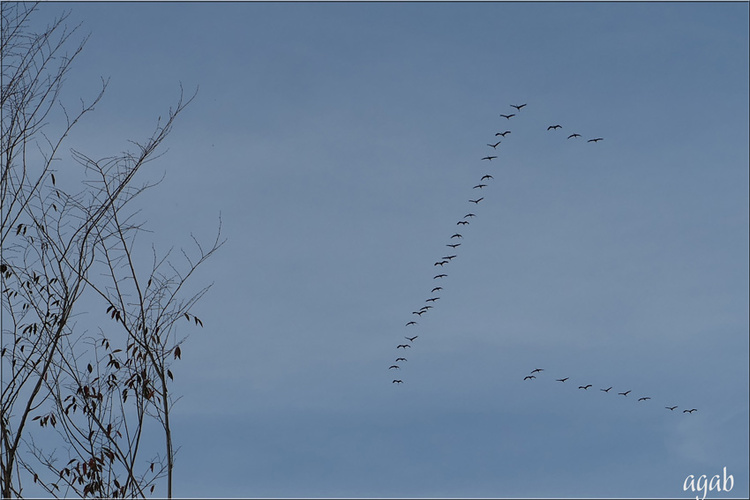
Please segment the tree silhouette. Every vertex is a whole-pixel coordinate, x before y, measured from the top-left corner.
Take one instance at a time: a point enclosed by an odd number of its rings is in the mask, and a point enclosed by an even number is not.
[[[180,263],[152,248],[152,263],[144,266],[135,237],[142,232],[144,223],[135,220],[134,199],[156,183],[135,184],[141,166],[160,156],[159,152],[175,121],[196,95],[185,98],[181,88],[179,100],[145,141],[131,142],[135,150],[96,160],[75,149],[66,164],[60,151],[73,127],[98,104],[108,86],[104,79],[98,95],[72,112],[60,102],[64,79],[87,40],[72,44],[79,27],[67,29],[67,13],[54,20],[42,32],[34,32],[28,27],[37,5],[2,2],[2,58],[2,142],[0,146],[0,291],[1,295],[0,492],[4,498],[21,496],[25,483],[34,482],[53,496],[143,497],[164,480],[167,496],[171,497],[175,453],[170,416],[175,399],[171,390],[174,376],[169,366],[181,356],[184,337],[178,336],[178,320],[187,321],[194,326],[204,326],[191,309],[210,287],[189,294],[185,285],[197,269],[222,245],[220,221],[216,238],[207,248],[194,239],[195,251],[181,251]],[[144,435],[156,432],[163,437],[161,449],[145,451]],[[63,124],[52,133],[53,124]]]

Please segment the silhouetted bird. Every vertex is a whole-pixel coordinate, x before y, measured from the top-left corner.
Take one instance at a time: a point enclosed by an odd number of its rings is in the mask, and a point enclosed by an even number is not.
[[[405,326],[415,325],[419,324],[415,321],[409,321],[411,322],[407,322]]]
[[[392,365],[388,368],[391,369],[399,369],[401,368],[397,365]]]
[[[400,384],[404,382],[401,380],[394,379],[392,383],[395,383]]]
[[[439,261],[434,263],[434,266],[440,265],[441,267],[446,263],[448,263],[448,261]]]
[[[421,316],[425,311],[421,310],[423,311],[413,311],[412,314],[415,314]]]
[[[450,237],[452,238],[450,239],[457,238],[462,238],[462,235],[458,233],[456,233]]]
[[[476,188],[483,189],[481,188],[488,186],[485,184],[480,184],[473,186],[472,190],[473,189],[478,189]]]
[[[433,292],[441,290],[444,288],[437,286],[439,287],[434,287],[431,291],[431,293],[435,293]]]
[[[467,225],[470,223],[467,221],[459,221],[458,220],[457,225]]]
[[[693,409],[687,410],[688,409],[684,410],[683,409],[683,413],[688,413],[692,414],[692,412],[697,411],[697,409]]]
[[[471,213],[464,215],[464,218],[476,217],[476,215],[472,213]]]
[[[422,306],[421,310],[427,311],[428,310],[434,307],[430,305],[424,305],[426,306]]]
[[[457,257],[457,255],[451,255],[449,256],[445,256],[441,258],[443,259],[452,260],[452,259]]]
[[[544,369],[537,368],[537,369],[532,370],[531,373],[532,374],[538,372],[544,371]]]
[[[568,139],[577,137],[581,137],[581,135],[576,133],[570,135],[569,134]]]
[[[593,138],[595,139],[591,139],[586,142],[595,142],[595,143],[599,141],[603,140],[603,138]]]
[[[477,204],[485,198],[481,197],[475,200],[470,199],[469,202],[471,202]]]
[[[480,159],[484,160],[488,160],[491,161],[493,159],[497,158],[497,156],[487,156]]]
[[[639,401],[646,401],[652,399],[649,397],[642,397],[637,400]]]
[[[522,380],[526,381],[524,380],[534,379],[537,377],[533,375],[531,375],[524,377],[524,379]]]
[[[396,359],[396,362],[403,361],[407,361],[407,359],[402,357],[400,357]]]
[[[617,394],[620,395],[626,396],[631,392],[633,391],[629,390],[628,391],[620,393]]]
[[[441,298],[439,297],[432,297],[434,298],[426,299],[426,302],[435,302]]]
[[[511,114],[507,115],[503,114],[500,114],[500,116],[505,118],[509,120],[510,118],[515,116],[515,114]]]
[[[558,379],[555,381],[564,382],[570,378],[568,377],[566,377],[562,379]]]
[[[508,130],[504,131],[506,132],[500,133],[496,133],[495,136],[500,136],[504,137],[508,134],[512,132]]]
[[[406,344],[402,344],[397,346],[397,350],[399,348],[405,348],[403,349],[411,347],[410,345]]]
[[[434,276],[433,279],[442,278],[447,277],[447,274],[441,274]]]
[[[411,337],[406,337],[405,335],[405,338],[411,342],[413,342],[417,337],[418,339],[418,334],[417,336]]]
[[[511,105],[511,107],[515,108],[519,111],[528,104],[525,103],[521,105]]]
[[[562,125],[557,124],[556,125],[552,125],[547,127],[547,130],[555,130],[563,127],[560,126]]]
[[[481,181],[492,179],[494,179],[495,178],[491,175],[489,174],[485,174],[480,180]]]
[[[585,386],[579,386],[579,389],[584,389],[586,390],[592,386],[592,384],[589,384]]]
[[[499,141],[494,144],[488,144],[490,143],[486,144],[491,147],[493,147],[493,149],[497,149],[495,148],[502,142],[500,141]]]
[[[665,406],[665,408],[670,410],[672,411],[678,407],[676,404],[675,406],[669,407]]]
[[[461,246],[461,243],[456,243],[458,244],[447,244],[446,246],[450,247],[455,249],[456,248],[459,246]]]
[[[599,389],[604,392],[608,392],[612,389],[611,385],[609,388],[605,389]]]

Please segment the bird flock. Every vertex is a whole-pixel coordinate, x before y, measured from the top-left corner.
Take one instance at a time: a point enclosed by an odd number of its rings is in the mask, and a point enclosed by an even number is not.
[[[629,397],[629,396],[633,391],[630,389],[620,392],[611,392],[614,387],[610,386],[605,388],[599,388],[600,392],[608,394],[621,396],[631,399],[635,402],[640,403],[646,403],[652,400],[651,396]],[[537,379],[537,374],[542,377],[543,368],[535,368],[527,375],[523,377],[523,381],[533,381]],[[671,401],[663,408],[672,412],[681,407],[677,405],[671,405]],[[594,386],[588,383],[584,384],[578,385],[578,390],[583,390],[587,391]],[[681,410],[683,414],[691,414],[699,410],[695,408],[685,408]],[[570,378],[571,377],[567,376],[563,378],[555,378],[554,381],[569,385],[567,383]],[[571,385],[575,386],[575,382],[571,382]]]
[[[411,311],[412,318],[404,323],[404,327],[409,330],[417,328],[419,324],[418,319],[432,310],[440,299],[440,293],[449,275],[445,270],[454,259],[458,258],[464,235],[460,232],[476,218],[479,205],[485,200],[484,191],[494,180],[492,173],[485,173],[472,188],[478,194],[467,200],[470,208],[465,215],[456,221],[457,231],[447,238],[445,255],[434,262],[433,266],[441,268],[433,277],[433,282],[429,295],[421,306]],[[407,361],[406,352],[414,347],[419,335],[403,335],[404,340],[396,345],[397,354],[394,361],[388,368],[390,373],[399,372]],[[492,140],[486,143],[486,147],[492,148],[491,154],[480,156],[478,160],[493,165],[498,158],[497,152],[503,141],[507,140],[512,131],[502,127],[506,130],[496,132]],[[510,105],[513,111],[499,115],[504,123],[523,113],[528,103]],[[529,374],[523,377],[523,381],[534,381],[545,370],[537,367]],[[554,123],[546,126],[546,132],[554,134],[563,129],[562,124]],[[583,140],[583,135],[577,132],[571,132],[565,139],[574,141]],[[630,397],[638,403],[647,404],[652,401],[650,396]],[[586,143],[597,144],[605,139],[601,137],[595,136],[585,140]],[[578,386],[579,390],[589,391],[594,385],[586,383]],[[627,398],[632,391],[627,390],[611,394]],[[397,385],[403,384],[405,380],[397,375],[391,383]],[[669,403],[665,408],[669,411],[674,411],[680,407]],[[682,413],[691,414],[698,410],[694,408],[685,408]],[[600,388],[600,392],[609,394],[613,387]],[[569,380],[567,376],[554,381],[564,384]]]
[[[437,286],[433,284],[429,296],[419,308],[415,308],[411,313],[419,318],[428,313],[441,298],[439,294],[443,289],[442,282],[449,275],[441,270],[458,256],[458,248],[462,245],[463,233],[456,232],[448,238],[446,255],[434,262],[433,266],[441,269],[439,273],[433,276],[433,281]],[[467,200],[470,204],[470,210],[478,210],[478,205],[486,199],[482,194],[494,179],[492,173],[487,173],[478,178],[478,183],[473,186],[471,190],[477,190],[478,195]],[[494,134],[493,142],[486,143],[486,146],[490,147],[495,151],[512,131],[505,130]],[[478,214],[470,211],[455,223],[459,231],[463,231]],[[500,114],[500,117],[510,120],[523,110],[528,104],[511,104],[510,106],[516,111],[508,114]],[[405,351],[412,348],[414,341],[420,336],[404,336],[407,342],[398,344],[395,349]],[[403,363],[408,360],[404,356],[397,356],[395,362],[389,366],[389,370],[400,370]],[[498,158],[497,154],[491,154],[480,157],[480,161],[485,161],[491,163]],[[413,328],[419,324],[417,320],[412,319],[404,324],[406,328]],[[563,127],[559,124],[547,126],[547,131],[556,131]],[[568,139],[574,139],[582,137],[580,133],[569,134]],[[393,378],[392,384],[400,384],[404,382],[402,378]],[[595,143],[604,140],[600,136],[586,141]]]

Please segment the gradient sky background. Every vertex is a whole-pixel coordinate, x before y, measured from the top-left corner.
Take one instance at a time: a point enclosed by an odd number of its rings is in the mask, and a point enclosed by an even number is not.
[[[220,212],[227,244],[198,274],[194,283],[215,285],[194,311],[207,327],[186,330],[183,360],[172,367],[181,398],[173,413],[178,453],[175,490],[178,496],[346,497],[691,497],[682,486],[687,475],[732,473],[735,489],[711,497],[748,496],[748,3],[46,3],[35,19],[41,25],[64,10],[92,36],[69,78],[63,100],[93,97],[101,76],[112,78],[104,99],[67,142],[93,157],[113,155],[146,136],[178,96],[179,84],[200,90],[166,142],[169,150],[141,179],[165,181],[140,201],[156,247],[189,246],[191,232],[206,242],[214,236]],[[425,304],[458,219],[476,212],[452,261],[435,309],[419,318],[410,313]],[[529,104],[510,121],[498,116],[521,102]],[[512,130],[495,152],[486,145],[503,130]],[[405,353],[395,348],[407,334],[420,336]],[[487,172],[495,177],[481,193],[471,187]],[[389,367],[399,354],[409,358],[395,378]],[[545,369],[535,381],[522,381],[536,367]],[[485,196],[477,207],[467,200]],[[633,390],[627,399],[614,392]]]

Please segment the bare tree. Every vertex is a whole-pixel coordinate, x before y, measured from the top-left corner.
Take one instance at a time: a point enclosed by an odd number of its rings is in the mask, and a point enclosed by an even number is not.
[[[77,150],[71,150],[71,163],[63,169],[53,167],[71,130],[103,97],[106,81],[97,95],[72,113],[61,104],[60,94],[65,76],[87,39],[65,52],[78,28],[67,30],[65,14],[40,33],[32,33],[27,23],[37,7],[19,3],[2,3],[2,84],[0,96],[2,115],[0,244],[1,332],[0,379],[0,491],[5,498],[22,496],[23,486],[31,481],[54,496],[144,497],[163,481],[171,498],[175,451],[170,420],[173,403],[171,363],[180,358],[184,337],[178,336],[178,320],[186,320],[195,326],[204,326],[191,310],[209,287],[190,291],[188,284],[196,269],[221,246],[221,224],[215,240],[206,248],[193,237],[194,251],[181,251],[181,264],[175,264],[169,251],[161,255],[152,246],[148,262],[135,243],[144,226],[133,203],[139,194],[159,183],[136,183],[136,175],[144,164],[156,158],[177,117],[196,95],[184,98],[183,93],[145,141],[133,142],[134,151],[96,160]],[[62,123],[53,139],[46,132],[51,123]],[[162,435],[161,446],[152,445],[154,435]],[[65,178],[73,188],[63,189],[58,181]]]

